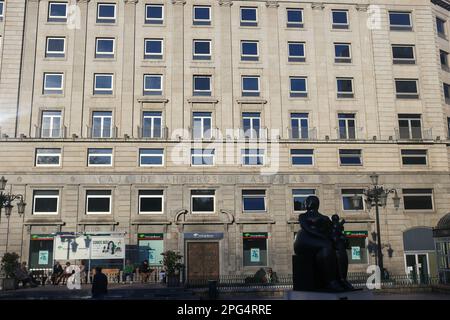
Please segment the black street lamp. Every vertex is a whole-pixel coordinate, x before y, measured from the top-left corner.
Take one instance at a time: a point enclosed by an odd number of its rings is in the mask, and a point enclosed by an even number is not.
[[[373,205],[375,206],[376,212],[376,229],[377,227],[376,242],[377,252],[376,256],[377,260],[377,264],[380,269],[382,278],[384,277],[384,272],[383,259],[381,239],[380,229],[379,206],[386,207],[388,195],[391,193],[394,193],[393,200],[395,209],[398,209],[400,204],[400,197],[399,197],[396,189],[387,189],[383,186],[378,184],[378,180],[379,176],[374,173],[370,176],[372,185],[363,191],[366,208],[370,211]],[[361,197],[356,195],[355,194],[352,198],[353,205],[357,208],[359,208],[361,204]]]

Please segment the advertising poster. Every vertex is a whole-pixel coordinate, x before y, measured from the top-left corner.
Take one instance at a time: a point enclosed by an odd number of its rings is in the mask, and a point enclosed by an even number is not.
[[[91,248],[91,256],[90,254],[91,259],[124,259],[125,255],[124,238],[119,236],[96,236],[92,237]]]
[[[258,248],[251,248],[250,251],[251,256],[251,260],[249,261],[254,262],[260,262],[260,249]]]
[[[56,235],[54,242],[54,259],[62,261],[67,260],[74,260],[89,259],[89,241],[86,241],[86,237],[83,235],[74,235],[66,234],[64,235]]]
[[[360,249],[362,249],[358,246],[352,246],[351,248],[352,260],[361,260],[361,253]]]
[[[150,265],[162,265],[163,256],[161,255],[163,252],[163,240],[140,240],[139,243],[139,248],[140,250],[144,250],[148,253],[147,258],[149,262]]]
[[[41,265],[47,265],[49,262],[49,251],[47,250],[41,250],[40,252],[39,250],[38,260],[38,264]]]

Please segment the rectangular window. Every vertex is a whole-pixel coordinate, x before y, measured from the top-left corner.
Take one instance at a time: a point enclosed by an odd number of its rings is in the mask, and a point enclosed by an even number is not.
[[[352,59],[351,54],[351,45],[347,43],[334,43],[335,55],[335,63],[351,63]]]
[[[257,12],[257,8],[255,7],[241,7],[240,10],[240,25],[243,26],[257,26],[258,24]]]
[[[405,12],[391,11],[390,13],[389,11],[390,30],[403,30],[408,31],[412,30],[411,13],[409,12]]]
[[[67,20],[67,10],[68,6],[66,2],[49,2],[48,11],[48,21],[51,22],[66,22]]]
[[[0,1],[0,21],[2,21],[4,17],[4,1]]]
[[[306,210],[305,201],[308,196],[311,196],[316,194],[315,189],[294,189],[292,190],[293,202],[294,212],[305,212]]]
[[[258,41],[241,41],[241,60],[244,61],[258,61],[259,59]]]
[[[36,215],[46,214],[47,215],[57,215],[59,210],[59,190],[34,190],[33,193],[33,214]]]
[[[111,74],[94,74],[94,94],[110,95],[113,94],[113,75]]]
[[[436,18],[436,24],[437,32],[439,36],[445,39],[446,37],[446,21],[441,19],[437,17]]]
[[[444,69],[448,69],[448,52],[441,50],[440,51],[440,59],[441,67]]]
[[[162,5],[154,5],[148,4],[144,7],[146,8],[145,23],[148,24],[163,24],[164,18],[164,6]]]
[[[348,12],[347,10],[332,10],[332,25],[333,29],[349,29]]]
[[[421,115],[411,114],[399,114],[399,139],[422,139],[422,138]]]
[[[158,75],[152,74],[154,75],[147,74],[149,75],[144,75],[144,83],[143,94],[146,95],[162,95],[163,89],[163,84],[162,75]]]
[[[193,40],[193,60],[211,60],[211,40]]]
[[[343,166],[361,166],[363,161],[362,160],[362,151],[359,149],[340,149],[339,151],[340,165]]]
[[[112,3],[98,3],[97,10],[97,23],[115,23],[116,21],[116,5]]]
[[[405,210],[433,210],[433,189],[403,189],[402,191],[403,195],[404,207]]]
[[[450,138],[450,117],[448,117],[447,120],[447,130],[448,136],[447,136],[449,140]]]
[[[61,111],[42,111],[41,130],[41,138],[58,138],[62,137],[62,120]]]
[[[194,166],[210,166],[214,165],[214,160],[215,150],[213,149],[191,149],[191,165]]]
[[[305,77],[290,77],[290,97],[306,97],[308,96],[307,89],[307,78]]]
[[[260,96],[260,80],[259,76],[242,76],[242,96]]]
[[[111,214],[112,204],[112,194],[111,190],[86,190],[86,214]]]
[[[115,46],[115,39],[113,38],[96,38],[96,46],[95,57],[98,58],[114,58]]]
[[[403,165],[427,165],[427,150],[414,150],[408,149],[406,150],[401,150],[402,162]]]
[[[365,206],[364,205],[364,190],[362,189],[343,189],[341,190],[342,200],[342,207],[344,211],[360,211],[364,210]],[[353,199],[356,196],[358,199],[358,206],[355,206]]]
[[[337,97],[340,98],[352,98],[354,97],[353,86],[353,78],[337,78]]]
[[[111,138],[112,136],[112,112],[108,111],[94,111],[92,114],[92,137],[95,138]]]
[[[243,212],[265,212],[266,210],[266,191],[264,190],[242,190],[242,202]]]
[[[191,209],[192,213],[215,213],[215,190],[191,190]]]
[[[43,93],[46,94],[62,94],[63,92],[63,77],[64,79],[63,73],[44,73],[44,88]]]
[[[256,112],[250,112],[252,113],[247,112],[242,114],[242,118],[243,128],[244,138],[255,139],[259,138],[261,135],[261,117],[260,113]]]
[[[46,42],[46,48],[45,57],[58,57],[60,58],[65,56],[65,37],[47,37]]]
[[[212,92],[211,87],[211,76],[207,75],[194,75],[193,78],[193,95],[196,96],[211,96]]]
[[[209,6],[193,6],[193,25],[211,25],[211,7]]]
[[[392,45],[393,63],[396,64],[415,64],[415,53],[414,46],[412,45]]]
[[[267,241],[268,237],[268,233],[243,233],[243,267],[260,266],[268,266],[268,246]]]
[[[139,163],[141,167],[148,166],[163,166],[164,164],[164,149],[140,149],[139,152]]]
[[[144,42],[144,58],[147,59],[162,59],[163,57],[163,39],[145,39]]]
[[[88,166],[112,166],[112,161],[113,155],[112,148],[89,148],[88,151]]]
[[[446,104],[450,104],[450,85],[446,83],[443,83],[443,87],[445,102]]]
[[[36,151],[36,160],[35,165],[38,166],[43,166],[47,167],[50,166],[60,166],[61,158],[61,149],[59,148],[37,148]]]
[[[395,79],[396,96],[400,99],[417,99],[419,98],[418,87],[418,80],[414,79]]]
[[[338,114],[339,135],[339,139],[356,139],[356,129],[355,124],[356,126],[355,114],[347,114],[342,113]]]
[[[288,42],[288,61],[291,62],[305,62],[305,43],[303,42]]]
[[[163,130],[162,126],[163,122],[162,116],[162,112],[158,111],[145,111],[144,113],[143,111],[142,128],[142,137],[145,138],[162,138],[163,134]]]
[[[192,131],[192,135],[193,139],[211,139],[212,135],[212,116],[211,112],[195,112],[193,113],[192,124],[193,128]]]
[[[164,194],[163,190],[139,190],[139,214],[162,214],[164,211]]]
[[[308,139],[309,137],[309,117],[308,113],[291,113],[291,131],[290,138],[297,139]]]
[[[242,165],[257,166],[265,165],[264,164],[264,150],[262,149],[242,149],[241,151]]]
[[[297,9],[287,8],[287,27],[290,28],[302,28],[303,26],[303,10],[301,9]]]
[[[313,149],[290,149],[292,165],[297,166],[311,166],[314,164],[313,153]]]

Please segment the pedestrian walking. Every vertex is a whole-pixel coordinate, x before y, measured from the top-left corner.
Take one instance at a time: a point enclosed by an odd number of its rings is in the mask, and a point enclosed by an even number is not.
[[[108,285],[108,281],[107,276],[103,273],[102,272],[102,268],[100,267],[96,267],[95,270],[95,274],[93,278],[91,293],[92,291],[92,298],[97,299],[103,299],[105,295],[107,295],[108,291],[107,287]]]

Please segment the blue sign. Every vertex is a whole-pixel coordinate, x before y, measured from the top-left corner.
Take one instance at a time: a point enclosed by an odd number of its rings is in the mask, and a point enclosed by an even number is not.
[[[215,232],[207,233],[202,232],[194,233],[188,232],[190,233],[184,233],[184,239],[187,240],[202,240],[219,239],[223,239],[223,233],[219,233]]]

